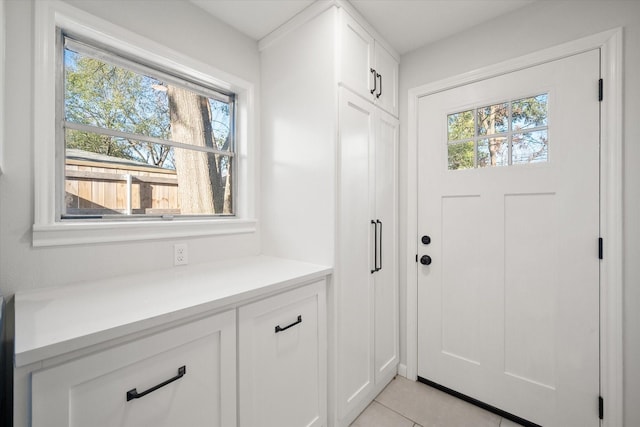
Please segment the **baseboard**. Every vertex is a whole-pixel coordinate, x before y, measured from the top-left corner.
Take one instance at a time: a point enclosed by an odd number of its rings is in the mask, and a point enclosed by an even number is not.
[[[407,378],[407,366],[404,364],[399,364],[398,367],[398,375],[403,376],[401,377]]]

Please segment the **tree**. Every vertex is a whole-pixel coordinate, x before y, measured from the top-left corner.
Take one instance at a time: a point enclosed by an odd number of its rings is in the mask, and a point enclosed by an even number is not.
[[[65,121],[167,139],[169,132],[168,107],[165,95],[153,88],[158,81],[111,64],[67,50],[65,54]],[[172,167],[171,147],[93,133],[67,130],[66,146],[106,155],[139,161],[161,167]]]
[[[449,169],[453,170],[474,168],[475,151],[473,141],[468,141],[474,138],[475,133],[474,129],[475,125],[474,111],[470,110],[464,112],[448,115],[448,142],[459,141],[457,142],[448,144],[448,157]],[[468,142],[458,142],[460,141],[466,141]]]
[[[189,189],[189,191],[179,191],[181,211],[195,214],[215,212],[214,199],[214,188],[218,187],[218,177],[215,159],[211,159],[210,153],[192,150],[177,149],[175,155],[175,162],[179,189]],[[212,133],[208,102],[200,95],[173,85],[167,85],[171,126],[171,139],[175,141],[202,147],[212,146]]]
[[[184,88],[166,83],[93,58],[65,50],[65,121],[179,142],[198,147],[207,147],[226,152],[231,144],[230,120],[231,112],[229,103],[206,97]],[[178,181],[180,209],[183,214],[211,214],[232,213],[232,156],[194,150],[177,148],[167,144],[137,141],[133,135],[129,138],[118,138],[104,135],[99,132],[83,132],[72,129],[66,129],[66,146],[100,154],[134,160],[165,168],[175,169]]]
[[[511,145],[514,156],[514,162],[534,162],[546,158],[547,150],[547,136],[546,129],[535,131],[527,130],[534,128],[545,127],[547,123],[547,93],[533,97],[526,98],[507,103],[502,103],[454,114],[448,116],[448,144],[449,169],[460,169],[473,168],[477,158],[477,163],[479,167],[500,165],[507,152],[509,141],[506,135],[511,122]]]

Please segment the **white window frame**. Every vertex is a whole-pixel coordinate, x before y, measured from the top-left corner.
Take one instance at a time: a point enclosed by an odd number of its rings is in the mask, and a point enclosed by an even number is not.
[[[60,1],[35,2],[34,99],[34,205],[33,246],[49,246],[172,238],[224,234],[252,233],[256,231],[255,206],[256,189],[255,178],[254,132],[255,122],[255,89],[253,84],[209,65],[170,49],[153,41],[80,10]],[[56,211],[56,174],[60,154],[56,142],[56,105],[57,100],[56,88],[58,52],[56,48],[57,28],[107,46],[112,46],[124,54],[150,64],[154,64],[169,72],[175,73],[236,94],[236,153],[238,167],[236,177],[238,184],[234,205],[235,217],[136,221],[109,221],[101,222],[71,221],[60,221]]]

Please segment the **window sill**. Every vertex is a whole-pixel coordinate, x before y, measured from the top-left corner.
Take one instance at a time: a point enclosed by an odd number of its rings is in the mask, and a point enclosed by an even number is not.
[[[69,223],[69,222],[49,224],[33,224],[33,247],[61,246],[100,243],[153,240],[159,239],[252,233],[256,231],[257,220],[252,219],[217,219],[213,220],[186,220],[134,222]]]

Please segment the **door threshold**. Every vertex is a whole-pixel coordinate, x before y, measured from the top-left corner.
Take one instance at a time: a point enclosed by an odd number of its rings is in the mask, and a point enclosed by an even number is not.
[[[540,425],[532,422],[500,409],[488,404],[466,395],[429,380],[418,376],[417,380],[422,383],[436,389],[462,400],[495,414],[526,427],[543,427]]]

